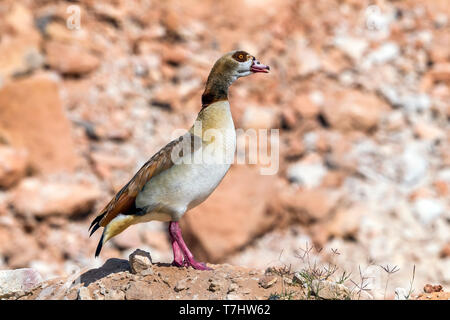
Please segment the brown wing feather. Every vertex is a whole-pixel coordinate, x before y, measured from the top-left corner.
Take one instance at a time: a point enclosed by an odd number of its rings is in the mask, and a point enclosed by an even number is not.
[[[191,135],[191,139],[189,140],[183,139],[187,136],[184,136],[172,141],[154,155],[150,160],[145,163],[135,175],[113,198],[104,208],[90,226],[95,228],[91,231],[94,232],[99,226],[104,227],[120,213],[125,214],[134,212],[136,210],[135,205],[135,201],[138,194],[149,180],[163,171],[168,169],[174,165],[171,157],[175,147],[179,150],[181,156],[182,154],[183,146],[181,142],[183,141],[190,142],[191,146],[191,153],[194,149],[194,146],[198,146],[200,144],[195,144],[196,137]]]

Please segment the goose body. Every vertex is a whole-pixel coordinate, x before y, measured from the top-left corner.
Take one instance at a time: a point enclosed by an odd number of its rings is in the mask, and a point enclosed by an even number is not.
[[[104,228],[96,252],[98,257],[104,243],[131,225],[154,220],[170,222],[169,233],[172,244],[174,257],[173,264],[177,266],[189,266],[201,270],[210,269],[204,264],[196,261],[184,242],[178,222],[186,212],[206,200],[224,178],[233,160],[236,147],[236,135],[228,98],[228,88],[236,79],[258,72],[268,72],[269,68],[244,51],[234,51],[224,55],[214,65],[209,75],[202,98],[202,108],[194,124],[186,134],[170,142],[147,161],[128,183],[119,191],[94,220],[91,225],[91,236],[100,226]]]
[[[235,128],[228,101],[220,101],[209,106],[197,121],[201,121],[205,127],[202,126],[203,132],[210,129],[216,130],[223,137],[223,141],[201,141],[202,146],[199,150],[195,150],[188,160],[194,163],[180,163],[175,165],[148,181],[136,199],[136,208],[143,208],[161,205],[165,208],[165,212],[150,212],[146,218],[150,220],[173,221],[178,221],[186,211],[202,203],[214,191],[230,168],[231,162],[223,159],[232,159],[236,149],[236,137]],[[209,123],[204,120],[208,113],[218,117],[222,120]],[[204,160],[195,163],[195,159]]]

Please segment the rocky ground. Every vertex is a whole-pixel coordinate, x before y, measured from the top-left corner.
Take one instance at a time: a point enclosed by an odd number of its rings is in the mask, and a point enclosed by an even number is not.
[[[294,272],[306,269],[310,261],[338,266],[340,272],[352,273],[348,286],[354,289],[364,284],[374,298],[394,298],[396,293],[408,292],[411,280],[416,293],[421,292],[425,283],[450,285],[450,13],[448,0],[366,1],[232,0],[224,2],[187,0],[183,1],[99,1],[5,0],[0,3],[0,269],[34,268],[44,279],[69,276],[81,270],[101,267],[109,258],[126,258],[136,247],[150,251],[154,262],[167,263],[172,259],[165,225],[158,222],[135,226],[106,245],[100,259],[93,258],[98,236],[88,239],[87,227],[95,215],[151,155],[170,140],[175,129],[188,129],[199,110],[203,85],[212,64],[223,52],[243,48],[271,66],[271,73],[242,79],[232,86],[230,100],[237,129],[280,129],[279,170],[276,175],[259,175],[262,164],[234,165],[213,196],[182,219],[182,230],[199,260],[265,270],[269,267],[285,267]],[[72,5],[81,12],[80,28],[73,27]],[[251,297],[267,297],[271,292],[259,289]],[[139,276],[123,271],[124,279],[124,283]],[[206,290],[209,272],[197,284]],[[170,272],[177,269],[155,265],[154,269]],[[96,289],[92,283],[88,288],[91,297]],[[184,271],[192,280],[197,272]],[[223,286],[220,292],[222,298],[228,294]],[[217,266],[221,270],[241,267]],[[194,290],[180,290],[182,296]],[[156,287],[151,295],[159,297]],[[145,276],[154,281],[157,275]]]
[[[219,300],[243,300],[318,299],[365,300],[373,298],[366,290],[351,290],[342,283],[323,278],[310,280],[309,276],[315,277],[311,269],[293,273],[289,270],[280,268],[270,268],[265,271],[229,265],[207,265],[214,270],[208,271],[201,271],[190,268],[181,268],[159,263],[153,264],[149,253],[141,250],[137,250],[129,256],[129,260],[110,258],[101,268],[78,272],[69,277],[43,281],[33,269],[22,269],[0,273],[0,285],[8,276],[10,281],[0,289],[0,299],[15,300],[51,300],[56,299],[75,300],[143,300],[148,299]],[[442,286],[426,285],[422,294],[413,294],[409,292],[406,296],[396,295],[396,299],[446,300],[450,299],[450,293],[442,291]]]

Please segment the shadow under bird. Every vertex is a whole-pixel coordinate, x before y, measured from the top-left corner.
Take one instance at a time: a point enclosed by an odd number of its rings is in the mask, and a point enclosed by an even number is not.
[[[99,255],[104,243],[124,230],[131,225],[154,220],[169,222],[169,233],[174,255],[173,265],[191,267],[201,270],[211,269],[206,264],[196,261],[184,241],[181,232],[179,221],[186,212],[204,201],[217,187],[229,169],[232,162],[225,159],[233,159],[236,148],[236,134],[228,100],[228,87],[239,78],[260,72],[269,73],[269,67],[261,63],[245,51],[234,51],[226,54],[216,61],[208,77],[202,99],[202,107],[193,126],[186,134],[170,142],[147,161],[134,176],[113,198],[93,221],[90,227],[91,235],[100,227],[104,227],[95,255]]]

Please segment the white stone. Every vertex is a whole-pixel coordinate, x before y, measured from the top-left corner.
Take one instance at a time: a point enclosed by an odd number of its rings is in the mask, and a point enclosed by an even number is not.
[[[23,291],[25,292],[28,291],[36,286],[43,280],[41,276],[36,270],[29,268],[22,268],[24,269],[8,270],[0,270],[0,298],[9,296],[15,293]]]
[[[402,172],[402,182],[407,185],[413,185],[419,182],[426,175],[428,167],[428,162],[426,157],[422,150],[414,145],[411,145],[406,148],[401,157],[401,160],[399,164],[400,168],[399,168]]]
[[[399,56],[400,52],[399,46],[393,42],[387,42],[381,46],[377,49],[369,53],[364,59],[362,64],[363,68],[371,68],[372,66],[381,65],[385,64],[395,59]]]
[[[361,59],[367,48],[369,43],[365,39],[347,36],[339,36],[334,39],[334,45],[352,59],[357,61]]]
[[[289,180],[303,185],[307,188],[312,188],[316,187],[320,185],[324,176],[326,175],[327,171],[326,167],[321,163],[312,163],[310,164],[298,162],[290,166],[287,171],[287,175]]]
[[[129,260],[132,273],[144,275],[152,274],[153,273],[152,264],[152,259],[149,253],[145,251],[138,249],[137,249],[129,256]]]
[[[421,223],[425,225],[429,225],[431,223],[444,213],[445,208],[444,204],[440,201],[436,199],[428,198],[421,198],[416,200],[414,204],[414,212],[418,218]]]

